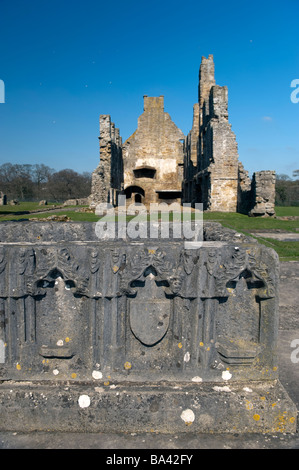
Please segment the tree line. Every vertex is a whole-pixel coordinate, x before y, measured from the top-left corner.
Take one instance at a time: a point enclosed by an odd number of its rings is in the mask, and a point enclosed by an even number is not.
[[[91,190],[91,173],[87,172],[79,173],[71,169],[65,169],[57,171],[44,164],[17,164],[5,163],[0,166],[0,191],[7,195],[7,200],[17,199],[19,201],[32,201],[47,200],[53,202],[62,202],[67,199],[80,198],[89,197]]]
[[[68,199],[76,199],[88,197],[91,192],[91,173],[87,172],[79,173],[71,169],[65,169],[57,171],[44,164],[17,164],[5,163],[0,166],[0,192],[6,194],[8,200],[15,199],[19,201],[33,201],[46,200],[54,202],[62,202]],[[276,205],[299,205],[299,169],[293,172],[292,178],[284,174],[278,174],[276,178]]]
[[[293,171],[292,178],[287,175],[283,174],[278,174],[276,178],[276,199],[275,201],[276,205],[287,206],[299,206],[299,169]]]

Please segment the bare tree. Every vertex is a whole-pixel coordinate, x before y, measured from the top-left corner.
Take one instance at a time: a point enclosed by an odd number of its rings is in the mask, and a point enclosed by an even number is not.
[[[4,192],[9,199],[29,200],[52,199],[59,201],[71,198],[81,198],[89,196],[91,189],[91,174],[86,172],[80,174],[70,169],[65,169],[57,172],[53,169],[43,164],[17,164],[5,163],[0,166],[0,190]]]

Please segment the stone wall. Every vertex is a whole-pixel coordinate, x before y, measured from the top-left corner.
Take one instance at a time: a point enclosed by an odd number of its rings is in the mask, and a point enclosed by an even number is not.
[[[206,204],[207,210],[216,211],[235,212],[237,208],[238,161],[238,151],[235,136],[228,121],[228,94],[227,87],[220,87],[216,85],[210,89],[209,106],[209,120],[206,125],[202,130],[202,139],[204,142],[203,163],[201,171],[208,171],[211,187]],[[211,154],[204,153],[211,148]],[[208,162],[209,160],[209,165],[205,166]]]
[[[199,103],[195,103],[193,110],[193,124],[191,130],[186,137],[184,147],[184,172],[182,188],[182,202],[190,202],[195,200],[195,186],[193,180],[194,176],[197,172],[197,160],[199,140],[198,138],[199,130],[199,121],[200,117],[199,113],[200,109],[199,107]]]
[[[207,59],[203,57],[199,73],[199,89],[198,106],[194,107],[194,116],[198,114],[198,120],[194,117],[194,121],[196,122],[188,136],[187,140],[193,143],[186,146],[186,155],[185,160],[187,168],[196,158],[196,172],[185,170],[188,179],[186,182],[188,189],[184,191],[185,202],[202,202],[205,210],[216,211],[236,211],[237,207],[238,167],[238,152],[235,136],[228,121],[228,88],[215,85],[213,56],[211,54]],[[197,152],[195,157],[195,147]]]
[[[0,205],[6,205],[7,203],[7,197],[4,193],[0,191]]]
[[[253,206],[249,212],[249,216],[271,216],[275,215],[275,187],[276,177],[274,171],[260,171],[253,174],[252,182],[253,202]]]
[[[275,188],[276,176],[274,171],[262,171],[254,173],[252,179],[249,178],[248,172],[244,169],[243,165],[239,162],[239,174],[238,197],[238,212],[250,215],[251,216],[259,216],[266,217],[275,215]]]
[[[238,161],[238,148],[235,135],[228,120],[228,88],[216,85],[214,75],[214,65],[213,56],[209,54],[208,58],[202,57],[199,73],[198,102],[193,107],[193,123],[191,131],[187,135],[184,148],[185,156],[184,161],[183,202],[203,203],[203,208],[208,211],[239,212],[257,216],[270,216],[275,214],[274,206],[275,198],[275,171],[257,172],[251,181],[241,162]]]
[[[115,380],[144,381],[168,380],[191,381],[193,377],[200,376],[204,382],[223,382],[223,373],[229,367],[232,382],[240,380],[268,380],[277,378],[276,347],[278,312],[277,298],[279,277],[278,257],[274,250],[258,244],[255,240],[213,223],[205,223],[203,229],[204,240],[201,249],[185,249],[183,238],[179,239],[98,240],[95,223],[54,224],[34,222],[21,224],[2,223],[0,234],[0,299],[1,309],[0,336],[6,349],[0,366],[1,380],[9,379],[69,380],[74,372],[80,380],[91,379],[93,370],[99,369],[103,375],[112,373]],[[130,363],[130,374],[127,373],[126,363]]]
[[[175,125],[168,113],[164,112],[164,96],[152,97],[144,96],[144,111],[138,119],[138,128],[126,141],[123,146],[124,170],[124,189],[127,197],[130,202],[140,202],[147,204],[154,202],[161,202],[166,198],[168,202],[172,200],[180,200],[182,186],[184,157],[183,152],[183,141],[185,137],[181,130]],[[135,200],[137,194],[139,199]]]
[[[121,191],[123,183],[123,172],[122,149],[122,140],[120,136],[119,129],[115,128],[115,124],[111,120],[110,115],[100,115],[100,135],[99,139],[100,149],[100,162],[98,166],[94,171],[92,175],[92,180],[91,195],[89,199],[91,206],[95,205],[102,202],[108,202],[116,205],[117,198],[117,194]]]
[[[278,380],[277,355],[279,262],[276,252],[252,239],[214,223],[204,223],[204,241],[200,248],[186,250],[183,239],[99,240],[96,235],[96,224],[88,223],[55,224],[38,222],[8,223],[2,222],[0,235],[0,431],[43,431],[146,432],[153,430],[161,432],[296,432],[296,409]]]

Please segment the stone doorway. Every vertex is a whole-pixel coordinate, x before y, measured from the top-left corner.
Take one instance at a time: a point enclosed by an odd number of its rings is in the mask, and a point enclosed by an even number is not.
[[[130,186],[126,188],[124,192],[125,192],[126,198],[127,200],[131,200],[132,203],[142,203],[142,200],[143,202],[145,196],[145,192],[144,189],[138,186]]]

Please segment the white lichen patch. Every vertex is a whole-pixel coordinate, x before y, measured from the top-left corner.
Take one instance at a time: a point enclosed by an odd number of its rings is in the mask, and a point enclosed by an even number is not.
[[[58,369],[54,369],[53,372],[54,375],[58,375],[59,374],[59,370]]]
[[[243,390],[247,392],[252,392],[252,389],[248,387],[244,387]]]
[[[1,338],[0,343],[0,363],[5,363],[5,344],[3,340]]]
[[[92,377],[96,380],[98,380],[102,378],[103,376],[102,372],[100,371],[94,370],[92,373]]]
[[[61,339],[57,341],[56,345],[59,346],[63,346],[64,343],[62,339]]]
[[[184,360],[185,362],[189,362],[190,360],[190,354],[191,353],[187,352],[186,353],[184,356]]]
[[[86,408],[90,406],[90,397],[87,395],[81,395],[78,400],[79,406],[82,408]]]
[[[185,409],[181,414],[181,418],[186,424],[190,424],[194,422],[195,418],[194,412],[190,409]]]
[[[231,392],[231,388],[230,390],[229,386],[215,386],[214,385],[213,390],[218,391],[220,391]]]
[[[196,376],[192,378],[192,382],[198,383],[202,382],[202,378],[198,376]]]
[[[222,378],[223,380],[227,380],[231,379],[232,375],[228,370],[226,370],[222,372]]]

